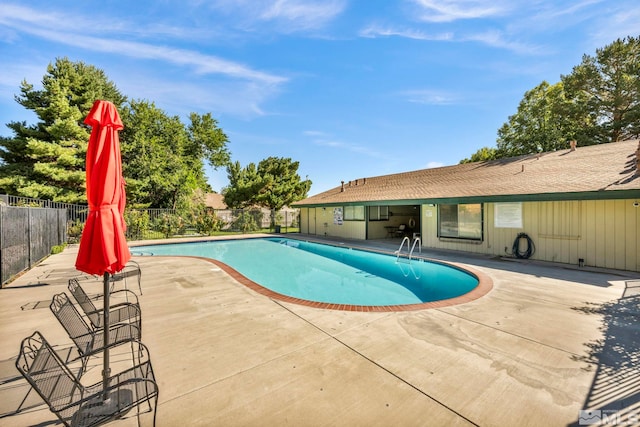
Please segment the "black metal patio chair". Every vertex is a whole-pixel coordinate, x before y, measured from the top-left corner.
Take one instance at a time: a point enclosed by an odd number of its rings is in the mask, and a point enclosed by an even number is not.
[[[113,293],[116,282],[123,281],[126,290],[128,288],[127,278],[136,278],[137,282],[138,290],[142,296],[141,281],[141,269],[138,263],[133,260],[129,260],[125,266],[121,271],[110,276],[110,280],[112,285],[111,288]]]
[[[155,426],[159,393],[147,348],[141,343],[132,343],[139,348],[131,350],[141,355],[139,359],[132,358],[132,366],[110,377],[108,382],[109,386],[105,389],[102,382],[87,387],[81,383],[81,374],[77,377],[55,352],[39,331],[37,331],[23,340],[15,366],[64,425],[82,427],[97,426],[122,417],[135,407],[139,418],[141,404],[148,403],[149,411],[153,411],[153,425]]]
[[[103,329],[96,329],[89,326],[69,299],[66,293],[61,293],[54,296],[50,305],[51,310],[73,341],[83,362],[83,367],[86,367],[88,357],[100,352],[106,347],[112,347],[130,341],[140,341],[141,336],[140,331],[140,327],[134,323],[122,323],[109,326],[109,340],[107,344],[104,341]]]
[[[140,330],[141,337],[141,309],[136,294],[130,291],[124,290],[111,292],[112,297],[118,294],[126,294],[126,298],[132,301],[123,302],[112,304],[109,308],[109,326],[121,323],[134,323]],[[76,301],[90,322],[93,329],[99,329],[103,327],[104,315],[104,308],[97,308],[91,299],[80,284],[77,278],[71,278],[68,283],[68,288]]]

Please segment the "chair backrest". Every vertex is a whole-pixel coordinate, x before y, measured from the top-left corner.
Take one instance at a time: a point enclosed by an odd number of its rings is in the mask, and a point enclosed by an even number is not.
[[[80,399],[84,388],[81,384],[40,333],[36,331],[29,337],[25,338],[22,342],[16,365],[18,370],[48,405],[60,418],[64,422],[69,414],[57,414],[62,410]]]
[[[50,309],[67,332],[69,336],[74,342],[81,355],[91,351],[93,347],[94,331],[88,325],[74,306],[70,301],[65,293],[61,293],[54,296],[50,305]]]
[[[100,323],[100,316],[95,306],[84,290],[80,285],[78,280],[75,277],[69,280],[68,288],[79,305],[89,319],[95,329]]]

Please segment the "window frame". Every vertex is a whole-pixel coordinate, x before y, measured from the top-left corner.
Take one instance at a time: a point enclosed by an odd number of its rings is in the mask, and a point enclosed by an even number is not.
[[[364,205],[347,205],[343,207],[343,221],[366,221],[366,210]]]
[[[484,241],[484,203],[451,203],[449,204],[442,204],[438,205],[438,239],[451,239],[478,242]],[[465,215],[465,211],[460,209],[468,206],[479,207],[479,216],[478,220],[472,220],[474,214],[469,215]],[[460,225],[472,226],[474,231],[474,235],[468,234],[460,234]],[[460,218],[462,213],[465,217],[461,223]],[[443,228],[448,226],[449,230]],[[446,212],[447,208],[451,212]],[[454,221],[455,225],[451,225]]]
[[[377,205],[375,206],[369,206],[369,221],[389,221],[389,205]]]

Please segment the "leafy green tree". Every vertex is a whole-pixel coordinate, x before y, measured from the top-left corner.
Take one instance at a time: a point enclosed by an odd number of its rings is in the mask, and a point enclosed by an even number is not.
[[[102,71],[92,66],[62,58],[49,65],[40,90],[25,81],[21,84],[21,95],[16,97],[16,101],[36,114],[40,121],[31,126],[24,122],[12,122],[7,125],[15,133],[12,138],[0,138],[0,192],[15,195],[75,203],[86,203],[85,182],[85,161],[90,129],[83,122],[96,99],[110,100],[116,105],[125,127],[120,133],[124,175],[127,186],[128,204],[139,207],[173,208],[188,210],[191,206],[200,202],[198,195],[211,190],[207,182],[204,169],[204,160],[215,168],[228,164],[230,155],[227,149],[228,139],[210,113],[200,115],[192,112],[188,128],[177,116],[169,117],[149,101],[127,101]]]
[[[640,134],[640,37],[628,37],[624,39],[618,39],[609,45],[597,50],[595,57],[584,55],[581,64],[573,68],[572,73],[562,77],[568,96],[574,103],[576,109],[588,115],[589,120],[584,123],[584,129],[578,129],[578,144],[583,139],[592,139],[594,143],[604,143],[637,138]]]
[[[552,85],[546,82],[542,83],[526,93],[519,105],[517,113],[509,117],[509,121],[502,126],[498,131],[496,158],[509,157],[533,153],[553,151],[567,147],[569,140],[575,138],[576,130],[581,124],[577,113],[567,114],[572,108],[572,102],[566,99],[563,84],[559,83]]]
[[[126,126],[121,133],[123,165],[123,172],[127,182],[127,191],[133,203],[145,207],[179,209],[185,211],[191,210],[194,204],[199,204],[198,194],[211,190],[206,180],[204,169],[204,158],[215,168],[229,163],[229,153],[227,149],[227,138],[210,114],[200,115],[194,113],[190,115],[191,123],[187,128],[177,116],[170,117],[152,103],[144,100],[130,101],[129,108],[122,118]]]
[[[127,185],[127,195],[131,203],[141,207],[176,209],[186,203],[194,189],[206,185],[201,168],[194,170],[186,164],[195,162],[186,160],[182,154],[188,143],[188,133],[178,117],[169,117],[153,103],[145,100],[132,100],[127,111],[122,114],[125,127],[121,132],[123,171]]]
[[[185,148],[185,153],[195,162],[201,162],[192,166],[198,167],[205,158],[214,169],[220,167],[230,164],[230,153],[227,147],[228,141],[227,135],[218,126],[218,122],[209,113],[202,115],[190,113],[190,123],[188,127],[188,131],[189,139],[188,144]]]
[[[495,153],[481,149],[472,156],[472,160],[484,160],[486,155],[501,158],[567,148],[569,140],[576,140],[579,146],[598,144],[640,137],[640,38],[628,37],[596,50],[596,56],[583,55],[581,64],[575,67],[569,75],[563,75],[560,82],[552,85],[544,82],[526,93],[515,114],[498,130],[497,147]]]
[[[244,170],[237,161],[227,167],[229,186],[222,190],[225,202],[230,208],[243,208],[256,205],[268,208],[272,211],[271,224],[275,223],[274,212],[294,202],[305,198],[311,186],[312,182],[308,179],[302,180],[297,172],[300,163],[288,158],[269,157],[261,161],[257,167],[251,162]]]
[[[261,161],[258,165],[258,174],[262,179],[263,183],[263,187],[256,197],[257,204],[271,209],[271,224],[275,225],[275,213],[284,207],[296,201],[304,199],[307,195],[312,183],[309,179],[302,181],[298,173],[299,162],[293,161],[289,158],[270,157]]]
[[[13,131],[14,137],[0,139],[0,191],[8,194],[73,203],[86,203],[85,184],[85,159],[90,130],[83,122],[95,99],[111,100],[118,108],[127,100],[106,76],[103,71],[81,62],[72,62],[66,58],[59,58],[47,67],[47,72],[42,80],[42,89],[38,90],[30,83],[23,81],[20,88],[20,94],[14,98],[19,104],[35,113],[39,121],[31,126],[24,122],[12,122],[6,125]]]
[[[497,155],[497,149],[490,147],[484,147],[480,149],[469,158],[464,159],[459,162],[460,164],[467,163],[484,161],[491,160],[495,159]]]
[[[259,175],[255,164],[251,163],[244,168],[241,167],[240,163],[237,161],[227,166],[227,173],[229,185],[222,190],[225,204],[232,209],[243,209],[257,204],[256,196],[263,189],[263,183],[262,179]]]

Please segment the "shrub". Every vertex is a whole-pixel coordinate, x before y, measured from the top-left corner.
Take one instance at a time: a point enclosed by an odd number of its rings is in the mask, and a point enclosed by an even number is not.
[[[252,213],[247,211],[242,211],[236,218],[232,223],[231,228],[234,230],[240,231],[246,233],[259,230],[260,228],[256,219],[255,215],[252,215]]]
[[[60,245],[56,245],[51,248],[51,254],[56,254],[60,253],[65,249],[66,245],[67,244],[62,244]]]
[[[205,210],[198,214],[194,219],[196,230],[199,234],[203,234],[209,236],[220,230],[224,224],[223,220],[218,217],[213,211],[209,210]]]
[[[174,235],[179,234],[184,227],[184,223],[183,219],[179,216],[174,214],[162,213],[154,222],[154,229],[162,233],[165,238],[168,238]]]
[[[78,243],[80,240],[84,226],[84,222],[78,219],[68,223],[67,233],[68,237],[68,243]]]
[[[124,215],[127,226],[127,232],[126,230],[127,237],[132,238],[143,238],[144,234],[149,228],[150,222],[150,218],[147,210],[126,210]]]

